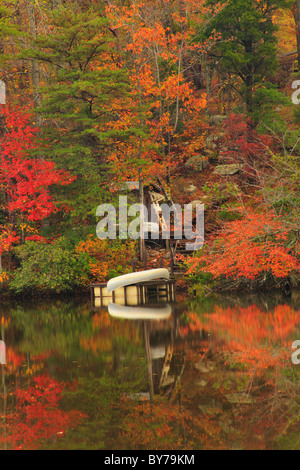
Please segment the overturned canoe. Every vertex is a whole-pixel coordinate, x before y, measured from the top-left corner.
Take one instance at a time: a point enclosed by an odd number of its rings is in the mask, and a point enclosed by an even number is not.
[[[130,285],[136,284],[142,282],[152,281],[154,280],[163,279],[170,280],[170,274],[168,270],[164,268],[159,268],[161,269],[156,269],[138,272],[127,274],[111,279],[107,284],[107,292],[111,292],[121,287],[124,287]]]
[[[108,306],[108,311],[110,315],[117,318],[121,318],[131,320],[163,320],[167,319],[171,316],[172,310],[170,304],[164,307],[156,308],[152,307],[150,308],[142,307],[138,307],[122,306],[111,302]]]

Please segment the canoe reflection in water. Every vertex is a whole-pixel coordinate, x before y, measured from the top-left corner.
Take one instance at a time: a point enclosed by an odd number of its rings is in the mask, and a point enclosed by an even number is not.
[[[110,303],[108,306],[108,311],[111,316],[124,319],[133,320],[166,320],[171,316],[172,312],[172,308],[170,305],[162,306],[158,304],[154,306],[145,306],[137,307],[123,306],[118,304]]]
[[[185,364],[185,356],[184,351],[180,350],[176,351],[175,345],[178,329],[178,319],[176,319],[176,314],[174,305],[157,303],[138,306],[126,306],[113,303],[108,304],[108,312],[112,317],[122,320],[135,321],[138,326],[143,328],[145,350],[148,372],[149,392],[145,393],[135,394],[133,398],[137,398],[137,394],[142,398],[153,399],[155,394],[161,393],[171,395],[173,395],[178,388]]]

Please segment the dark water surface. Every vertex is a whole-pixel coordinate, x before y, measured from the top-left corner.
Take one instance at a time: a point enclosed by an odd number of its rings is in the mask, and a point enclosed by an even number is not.
[[[93,309],[88,298],[18,302],[0,306],[0,356],[1,360],[0,397],[0,449],[68,449],[147,450],[250,449],[300,449],[300,397],[299,376],[300,366],[292,362],[292,343],[300,338],[300,292],[293,292],[289,299],[278,293],[256,295],[195,299],[182,297],[168,310],[154,305],[150,318],[146,310],[123,319],[121,310]]]

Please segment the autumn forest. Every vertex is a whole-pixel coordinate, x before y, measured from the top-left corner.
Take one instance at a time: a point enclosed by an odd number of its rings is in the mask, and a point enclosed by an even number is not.
[[[184,204],[200,200],[205,206],[205,243],[203,249],[188,256],[178,253],[175,262],[180,273],[180,282],[201,290],[279,288],[287,281],[292,287],[299,284],[299,126],[300,119],[299,90],[299,2],[284,0],[241,0],[233,1],[193,0],[113,1],[14,0],[0,2],[0,76],[4,98],[1,105],[0,240],[1,289],[3,293],[57,293],[86,289],[91,282],[104,282],[117,274],[132,271],[132,260],[147,266],[169,266],[170,260],[165,249],[146,248],[146,255],[141,259],[137,242],[130,240],[99,240],[96,235],[96,209],[99,204],[116,200],[118,195],[114,188],[126,181],[139,181],[145,186],[160,182],[175,203]]]
[[[0,11],[0,450],[70,449],[128,451],[191,451],[196,460],[198,450],[299,449],[300,391],[300,42],[300,0],[1,0]],[[196,228],[195,208],[204,207],[204,238],[201,249],[186,250],[186,238],[173,239],[178,227],[174,216],[169,237],[125,238],[115,220],[116,238],[99,237],[99,204],[113,204],[117,209],[122,195],[128,207],[137,203],[176,204],[185,216],[187,204],[194,210],[190,226]],[[102,286],[120,276],[160,268],[170,271],[174,297],[152,297],[148,303],[97,303],[89,288]]]

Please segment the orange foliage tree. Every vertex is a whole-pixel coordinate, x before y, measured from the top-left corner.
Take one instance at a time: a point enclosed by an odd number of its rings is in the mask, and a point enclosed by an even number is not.
[[[112,29],[126,53],[125,63],[129,70],[128,74],[131,86],[131,93],[133,106],[131,112],[124,111],[118,125],[125,126],[135,121],[140,130],[139,136],[133,136],[125,143],[116,147],[110,158],[115,163],[114,170],[120,168],[120,176],[124,177],[124,167],[130,170],[131,178],[135,169],[138,178],[142,172],[145,179],[151,177],[155,174],[164,177],[169,176],[171,169],[195,152],[199,152],[203,145],[203,137],[205,130],[203,112],[206,106],[206,97],[204,92],[195,86],[188,72],[199,58],[204,55],[215,39],[211,38],[204,44],[196,41],[206,21],[207,10],[202,2],[193,0],[160,2],[155,0],[146,3],[140,0],[127,6],[121,5],[117,2],[109,2],[107,13],[111,20]]]
[[[116,240],[114,244],[113,241],[103,240],[97,239],[92,236],[89,236],[86,241],[82,241],[76,246],[75,251],[77,253],[87,253],[89,256],[90,271],[92,282],[104,282],[118,273],[123,273],[127,272],[130,266],[131,259],[135,256],[135,242],[131,240],[121,242],[121,241]]]
[[[291,253],[288,247],[288,238],[291,227],[287,230],[282,221],[273,211],[262,213],[249,209],[239,208],[238,212],[245,216],[240,220],[225,223],[219,234],[207,243],[207,249],[199,255],[189,259],[190,265],[188,273],[197,269],[212,274],[215,279],[223,276],[234,279],[244,278],[249,280],[253,280],[264,274],[271,273],[274,278],[284,278],[294,271],[299,272],[299,262],[297,258],[299,254],[299,246],[295,246]]]

